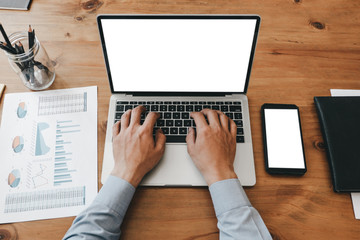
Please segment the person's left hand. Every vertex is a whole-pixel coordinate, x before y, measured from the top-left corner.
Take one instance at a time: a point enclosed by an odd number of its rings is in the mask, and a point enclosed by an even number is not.
[[[159,114],[151,111],[147,116],[142,126],[140,123],[141,115],[145,110],[144,106],[139,106],[134,109],[126,111],[121,118],[122,119],[113,126],[113,140],[114,168],[111,173],[111,174],[127,181],[135,187],[137,187],[146,173],[150,171],[159,161],[164,154],[166,137],[159,128],[156,133],[154,142],[153,133],[153,129],[157,119],[159,118]]]

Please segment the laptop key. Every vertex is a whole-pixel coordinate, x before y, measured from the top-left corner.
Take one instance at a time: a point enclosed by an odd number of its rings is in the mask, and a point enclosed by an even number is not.
[[[115,119],[121,119],[121,118],[123,114],[124,113],[116,113],[115,115]]]
[[[231,119],[233,119],[233,113],[225,113],[225,115],[229,117]]]
[[[195,111],[198,112],[202,110],[202,106],[200,105],[195,105]]]
[[[116,107],[116,111],[124,111],[124,105],[117,105]]]
[[[165,135],[168,135],[169,133],[169,128],[168,128],[164,127],[166,128],[161,128],[161,129]]]
[[[235,118],[233,119],[242,119],[242,113],[235,113],[234,116]]]
[[[236,136],[236,142],[240,143],[244,143],[245,141],[244,136]]]
[[[220,110],[220,107],[216,105],[214,105],[210,107],[212,108],[210,109],[215,110]]]
[[[151,107],[151,111],[155,111],[155,112],[159,111],[159,106],[157,105],[152,105]]]
[[[177,135],[178,133],[178,128],[170,128],[170,134],[174,134]]]
[[[171,119],[172,117],[172,113],[168,112],[165,112],[164,115],[164,119]]]
[[[182,119],[189,119],[190,118],[190,114],[188,113],[182,113],[181,116]]]
[[[166,137],[166,142],[171,143],[185,143],[186,141],[186,135],[169,135],[167,136]]]
[[[132,105],[126,105],[125,107],[125,111],[128,111],[126,110],[132,109]]]
[[[233,112],[241,112],[241,110],[242,110],[240,105],[232,105],[234,106],[230,106],[230,111]]]
[[[194,106],[190,105],[186,106],[186,111],[189,112],[193,112],[194,110]]]
[[[157,119],[157,124],[156,125],[160,127],[165,126],[165,120],[160,120],[162,119],[158,120]]]
[[[225,105],[222,105],[221,107],[221,111],[224,112],[228,112],[229,111],[229,107]]]
[[[243,121],[241,120],[234,120],[234,121],[238,128],[239,127],[243,127]]]
[[[146,111],[150,111],[150,105],[142,105],[145,107]]]
[[[180,113],[176,112],[173,113],[173,118],[176,119],[180,119]]]
[[[166,120],[166,126],[170,126],[168,127],[174,126],[174,120]]]
[[[178,105],[177,107],[177,111],[180,112],[186,111],[185,110],[185,106],[181,105]]]
[[[179,127],[183,126],[183,121],[181,120],[175,120],[175,126]]]
[[[237,128],[237,135],[244,135],[244,131],[243,128]]]
[[[169,111],[173,112],[176,111],[176,105],[169,105],[168,107]]]
[[[192,120],[191,122],[191,120],[184,120],[184,126],[191,127]]]
[[[160,111],[164,111],[163,112],[167,111],[167,105],[160,105]]]
[[[179,134],[182,135],[186,135],[187,133],[187,128],[179,128]]]

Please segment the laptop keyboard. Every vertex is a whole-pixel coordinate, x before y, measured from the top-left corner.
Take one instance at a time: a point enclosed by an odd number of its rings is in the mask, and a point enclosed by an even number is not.
[[[237,132],[236,141],[239,143],[245,143],[242,116],[242,109],[241,102],[237,101],[222,101],[218,102],[210,101],[139,101],[117,101],[116,106],[115,123],[120,120],[125,111],[132,109],[140,105],[143,105],[147,111],[141,115],[141,123],[143,123],[148,113],[152,111],[160,113],[160,117],[157,121],[154,128],[154,132],[160,127],[167,138],[166,142],[179,142],[183,143],[186,142],[186,136],[188,132],[188,128],[192,127],[196,130],[195,121],[190,117],[190,113],[195,111],[198,112],[205,108],[222,111],[237,124]]]

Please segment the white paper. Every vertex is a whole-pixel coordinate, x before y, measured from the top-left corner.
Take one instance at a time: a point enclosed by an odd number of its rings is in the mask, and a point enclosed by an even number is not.
[[[343,90],[345,89],[331,89],[330,92],[331,92],[331,96],[360,96],[360,90],[353,90],[349,89]],[[360,219],[360,193],[351,193],[351,195],[353,206],[354,214],[356,219]]]
[[[0,223],[6,223],[72,216],[76,215],[92,202],[97,193],[97,86],[82,88],[67,89],[30,93],[14,93],[5,95],[0,134]]]
[[[360,219],[360,193],[356,192],[358,193],[351,193],[352,202],[353,204],[354,214],[356,219]]]

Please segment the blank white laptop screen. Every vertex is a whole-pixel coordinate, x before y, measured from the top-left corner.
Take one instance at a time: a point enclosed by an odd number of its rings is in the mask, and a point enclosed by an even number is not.
[[[256,19],[102,19],[101,21],[114,92],[149,92],[153,91],[160,92],[243,92],[244,90],[255,31],[256,25]]]

